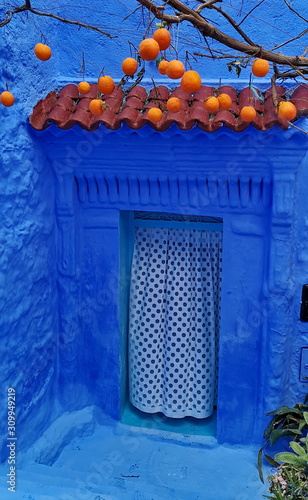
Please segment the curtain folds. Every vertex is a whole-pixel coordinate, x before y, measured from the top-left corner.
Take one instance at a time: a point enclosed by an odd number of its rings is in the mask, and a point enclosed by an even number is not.
[[[129,383],[131,403],[140,410],[149,413],[163,412],[167,417],[178,418],[189,416],[199,418],[205,418],[211,415],[215,403],[217,388],[217,366],[220,311],[221,251],[222,231],[204,231],[198,230],[142,227],[135,230],[135,241],[131,275],[129,332]]]

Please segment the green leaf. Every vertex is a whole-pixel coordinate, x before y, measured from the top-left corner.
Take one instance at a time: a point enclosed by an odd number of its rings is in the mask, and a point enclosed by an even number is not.
[[[275,455],[274,459],[279,462],[282,462],[294,465],[302,465],[306,463],[307,461],[308,455],[298,456],[294,455],[293,453],[287,452],[283,452]]]
[[[265,445],[263,445],[263,447],[259,450],[258,455],[258,462],[257,460],[258,467],[258,471],[261,482],[264,483],[264,478],[262,468],[262,459],[263,449]]]
[[[308,427],[308,412],[305,412],[304,410],[303,415],[304,419]]]
[[[302,412],[293,407],[294,408],[286,407],[288,406],[283,406],[278,409],[268,413],[265,414],[268,415],[277,415],[292,414],[292,413],[300,415],[302,414]]]
[[[271,421],[265,429],[263,437],[268,439],[273,429],[277,428],[285,419],[285,417],[283,416],[274,416]]]
[[[300,431],[296,429],[285,429],[281,428],[279,429],[275,429],[271,432],[270,439],[270,443],[272,447],[280,438],[285,437],[294,437],[294,435],[302,435],[301,431]]]
[[[159,28],[164,28],[168,23],[166,21],[162,21],[158,23],[155,23],[155,25]]]
[[[300,445],[297,443],[293,441],[291,443],[290,441],[290,446],[294,452],[298,455],[305,455],[306,453],[305,449]]]
[[[162,56],[158,58],[155,60],[155,61],[157,68],[159,64],[163,59],[164,61],[164,57]]]
[[[273,459],[273,458],[268,455],[264,454],[265,457],[269,464],[276,468],[278,468],[280,464]]]
[[[299,421],[298,429],[301,431],[303,431],[301,430],[307,426],[307,425],[306,421],[303,419]]]

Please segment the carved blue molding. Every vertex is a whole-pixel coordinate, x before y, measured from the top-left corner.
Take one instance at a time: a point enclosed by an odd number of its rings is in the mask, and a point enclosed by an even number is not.
[[[108,206],[116,205],[122,208],[137,205],[163,206],[202,207],[217,207],[223,209],[231,208],[260,210],[262,211],[271,205],[272,193],[272,182],[269,176],[246,177],[214,178],[183,176],[175,178],[163,176],[140,177],[113,175],[109,176],[105,175],[83,173],[74,175],[79,202],[83,204],[94,204],[98,203]]]

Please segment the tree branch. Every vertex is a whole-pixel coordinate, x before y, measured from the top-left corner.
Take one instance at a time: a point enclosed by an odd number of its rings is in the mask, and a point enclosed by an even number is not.
[[[21,12],[28,10],[27,4],[24,4],[23,6],[15,8],[6,12],[6,16],[7,16],[4,20],[0,22],[0,28],[4,26],[10,22],[13,16],[14,15]]]
[[[220,3],[223,1],[221,0],[210,0],[206,2],[203,2],[203,0],[197,0],[202,3],[196,10],[196,12],[200,13],[204,8],[210,8],[216,3]]]
[[[307,135],[308,135],[308,132],[301,128],[293,124],[292,122],[288,121],[287,123],[294,128]]]
[[[233,27],[240,35],[249,45],[256,45],[252,41],[246,34],[233,19],[231,16],[230,16],[224,11],[221,8],[214,5],[211,7],[216,10],[218,12],[224,17],[228,20],[228,21]]]
[[[295,9],[285,0],[284,1],[285,5],[293,12],[299,17],[303,20],[308,23],[308,20],[303,16]]]
[[[306,34],[308,33],[308,29],[306,29],[303,31],[298,35],[278,45],[272,48],[274,49],[271,50],[276,50],[281,47],[300,38]]]
[[[239,24],[238,22],[238,26],[240,26],[251,13],[265,1],[266,0],[260,0],[258,4],[257,4],[244,16],[240,22]]]
[[[281,53],[274,53],[271,51],[263,49],[261,46],[253,44],[253,45],[240,41],[228,35],[212,25],[202,16],[192,9],[178,0],[168,0],[168,4],[180,13],[174,16],[163,14],[151,0],[136,0],[150,11],[157,18],[170,23],[180,22],[185,20],[191,23],[203,36],[207,36],[236,51],[255,57],[260,57],[277,64],[294,67],[308,66],[308,58],[297,56],[288,56]]]
[[[301,56],[304,57],[307,55],[308,51],[308,46],[307,46]]]
[[[12,19],[13,15],[25,11],[31,12],[32,14],[45,17],[49,17],[64,23],[81,27],[97,32],[106,36],[109,38],[117,38],[117,36],[113,36],[106,32],[94,26],[83,23],[79,21],[75,21],[64,18],[51,13],[43,12],[32,8],[30,0],[26,0],[26,3],[20,7],[17,7],[12,10],[8,11],[6,14],[7,17],[0,23],[0,28],[4,26],[9,23]]]

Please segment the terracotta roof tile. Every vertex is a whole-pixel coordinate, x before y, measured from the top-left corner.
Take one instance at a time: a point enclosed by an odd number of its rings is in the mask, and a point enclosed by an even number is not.
[[[298,111],[298,117],[305,116],[307,111],[308,105],[308,86],[307,84],[303,84],[295,89],[292,95],[291,101],[296,107]]]
[[[152,88],[149,93],[141,86],[134,86],[126,96],[122,88],[116,87],[112,94],[104,98],[105,104],[105,111],[99,116],[93,116],[89,110],[90,100],[97,97],[98,93],[97,84],[91,84],[91,90],[86,94],[80,96],[77,86],[72,83],[62,88],[58,94],[54,91],[49,94],[34,107],[30,120],[31,125],[37,130],[44,130],[52,123],[63,129],[68,129],[76,125],[90,131],[97,129],[101,123],[108,128],[114,130],[119,129],[122,123],[133,129],[138,129],[148,124],[157,131],[165,131],[175,123],[181,130],[188,130],[196,125],[204,131],[213,132],[224,126],[237,132],[241,132],[251,125],[259,130],[266,130],[276,125],[284,129],[288,129],[288,123],[278,117],[273,101],[271,88],[263,93],[256,89],[254,93],[249,86],[238,92],[231,86],[227,85],[220,87],[220,93],[227,93],[232,98],[232,104],[230,110],[220,110],[213,114],[206,111],[203,104],[205,99],[217,93],[216,89],[204,85],[193,95],[188,94],[178,87],[171,91],[165,86],[160,85]],[[291,100],[296,106],[298,110],[297,118],[308,115],[308,85],[304,84],[296,88],[291,96]],[[254,121],[250,123],[243,121],[239,115],[241,108],[246,105],[253,105],[257,111],[257,115]],[[182,108],[178,113],[167,112],[166,107],[166,102],[170,96],[179,97],[182,101]],[[164,112],[162,120],[155,124],[151,123],[148,118],[148,110],[155,106],[161,107]],[[289,91],[280,86],[277,90],[278,99],[289,97]],[[259,94],[261,99],[256,98],[255,93]]]

